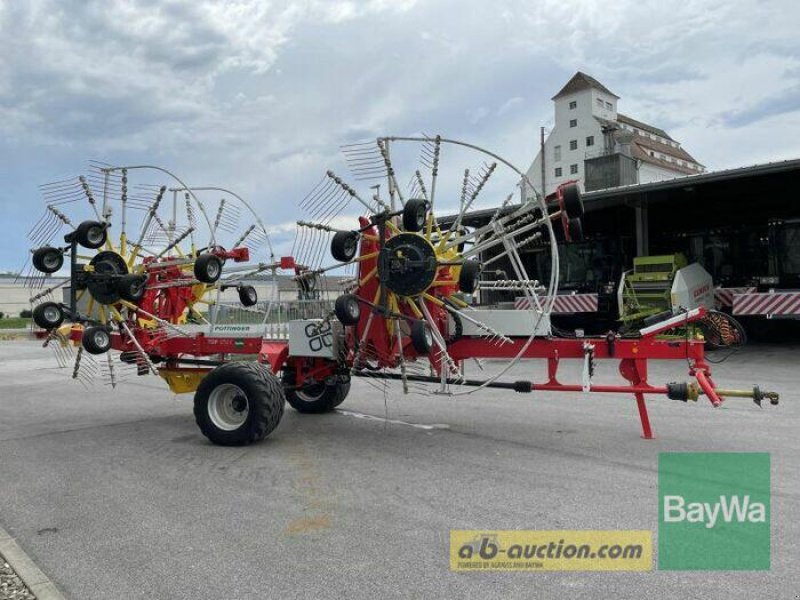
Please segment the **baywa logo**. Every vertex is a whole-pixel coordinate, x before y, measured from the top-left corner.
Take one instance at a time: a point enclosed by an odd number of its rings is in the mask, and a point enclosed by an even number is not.
[[[770,566],[770,456],[766,453],[662,453],[659,457],[659,568],[670,570],[768,570]]]

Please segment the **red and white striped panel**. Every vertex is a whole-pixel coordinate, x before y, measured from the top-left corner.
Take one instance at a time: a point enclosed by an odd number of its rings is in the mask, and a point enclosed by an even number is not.
[[[718,308],[727,308],[732,306],[734,295],[739,294],[748,294],[756,291],[756,287],[729,287],[731,288],[717,287],[714,293],[715,299],[715,303]]]
[[[738,294],[734,295],[732,306],[734,315],[793,315],[800,316],[800,291],[790,292],[760,293]]]
[[[568,313],[597,312],[598,308],[598,294],[574,294],[572,295],[560,295],[556,296],[552,312],[555,313]],[[525,297],[519,297],[515,299],[515,308],[519,310],[529,309],[530,301]]]

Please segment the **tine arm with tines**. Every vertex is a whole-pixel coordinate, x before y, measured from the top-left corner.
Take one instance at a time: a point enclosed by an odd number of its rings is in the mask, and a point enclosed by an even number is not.
[[[355,190],[334,173],[328,170],[327,175],[331,179],[353,198],[357,200],[368,210],[372,212],[374,211],[374,207],[360,197]],[[382,201],[379,200],[381,208],[388,210],[389,207]]]
[[[521,206],[509,214],[494,220],[488,224],[475,229],[468,233],[449,239],[443,249],[447,250],[453,248],[469,240],[477,239],[482,236],[493,231],[496,231],[498,227],[502,227],[537,209],[538,205],[535,203],[529,203]],[[474,251],[474,248],[469,251]]]
[[[335,186],[330,188],[326,195],[320,198],[313,211],[308,216],[313,220],[327,222],[342,211],[348,204],[351,198],[345,190]]]
[[[415,176],[421,197],[427,200],[428,198],[427,191],[421,174],[418,168],[415,172]]]
[[[432,210],[434,205],[439,166],[441,146],[441,136],[437,135],[435,138],[433,151],[432,166],[432,176],[429,203],[430,201],[430,209]]]
[[[134,346],[152,374],[158,375],[158,371],[128,326],[126,322],[121,322],[120,327],[125,333],[130,341]]]
[[[468,321],[485,332],[489,336],[501,340],[505,343],[510,343],[513,341],[509,337],[499,332],[487,324],[469,315],[467,310],[459,310],[445,303],[443,305],[445,309],[463,319]]]
[[[122,175],[121,182],[122,180],[121,195],[121,219],[120,232],[121,250],[125,253],[125,243],[127,223],[127,207],[128,191],[127,184],[128,180],[127,175],[127,169],[122,169]]]
[[[190,242],[193,253],[196,246],[194,232],[197,228],[197,222],[192,203],[190,194],[187,191],[184,196],[186,207],[186,214],[190,230]]]
[[[101,220],[101,217],[96,205],[96,202],[93,195],[91,188],[87,182],[85,177],[82,174],[79,179],[82,189],[98,220]]]
[[[157,211],[162,200],[167,186],[161,186],[155,199],[151,205],[143,223],[137,240],[134,246],[134,260],[139,248],[141,248],[145,236],[153,219],[157,215]]]
[[[235,242],[234,241],[233,248],[240,247],[252,232],[255,230],[256,226],[255,224],[251,224]]]
[[[62,282],[56,285],[47,288],[41,291],[29,299],[29,302],[33,303],[41,299],[50,294],[56,290],[70,283],[70,279],[68,278]]]
[[[447,347],[446,342],[442,336],[425,302],[422,298],[418,298],[418,304],[431,331],[434,342],[438,347],[441,353],[440,358],[443,363],[447,366],[447,371],[452,375],[460,376],[460,371],[450,355],[447,352]]]
[[[390,204],[393,210],[394,194],[396,193],[401,206],[403,206],[405,202],[401,191],[396,179],[394,168],[389,155],[388,141],[384,139],[378,139],[377,144],[385,166],[386,172],[389,182],[389,186]]]
[[[490,166],[483,171],[477,185],[464,203],[462,195],[462,205],[455,222],[451,229],[453,231],[458,231],[465,215],[479,195],[482,190],[497,167],[497,163],[493,162]],[[464,185],[462,191],[466,189],[467,180],[469,179],[469,169],[465,173]]]
[[[180,243],[194,231],[194,228],[190,227],[176,238],[173,242],[166,246],[161,252],[157,254],[155,258],[157,259],[162,257],[173,249],[177,247]]]
[[[298,205],[302,210],[307,210],[309,206],[314,204],[317,197],[322,194],[324,190],[332,185],[331,181],[325,174],[314,188],[308,193]]]
[[[225,200],[223,197],[220,201],[213,225],[212,226],[212,233],[216,233],[220,223],[223,213],[225,209]]]

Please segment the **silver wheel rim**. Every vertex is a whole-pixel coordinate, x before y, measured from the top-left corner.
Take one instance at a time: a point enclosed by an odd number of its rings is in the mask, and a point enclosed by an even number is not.
[[[103,330],[99,330],[93,333],[93,341],[95,345],[99,348],[103,348],[107,347],[108,343],[108,336]]]
[[[44,317],[47,322],[51,323],[55,323],[59,321],[60,317],[60,313],[59,309],[53,306],[47,306],[44,311]]]
[[[102,244],[103,240],[103,229],[100,227],[92,227],[88,229],[86,237],[89,243],[93,245],[97,245]]]
[[[207,272],[208,278],[213,279],[218,275],[219,271],[219,267],[217,261],[210,261],[207,266]]]
[[[60,266],[59,264],[60,258],[60,254],[53,252],[48,252],[44,257],[43,263],[46,268],[51,269],[56,269]]]
[[[249,403],[247,396],[239,386],[229,383],[223,383],[214,388],[210,394],[208,402],[208,415],[213,424],[218,428],[225,431],[232,431],[237,429],[245,423],[249,414]],[[244,405],[241,410],[236,410],[241,406],[237,406],[243,399]]]
[[[357,301],[350,302],[348,307],[349,309],[349,313],[352,319],[358,319],[360,315],[360,307]]]
[[[315,395],[310,394],[298,388],[295,392],[296,397],[305,402],[313,402],[317,401],[321,399],[325,392],[325,388],[324,384],[315,384],[320,386],[320,391]]]

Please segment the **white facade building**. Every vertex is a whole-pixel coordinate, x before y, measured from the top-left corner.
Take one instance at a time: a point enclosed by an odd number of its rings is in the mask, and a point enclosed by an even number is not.
[[[617,108],[619,97],[589,75],[579,72],[552,98],[555,109],[555,123],[544,143],[544,153],[540,150],[527,173],[535,188],[549,194],[559,185],[568,181],[577,180],[585,190],[637,183],[644,183],[704,172],[705,168],[664,131],[618,113]]]

